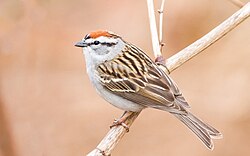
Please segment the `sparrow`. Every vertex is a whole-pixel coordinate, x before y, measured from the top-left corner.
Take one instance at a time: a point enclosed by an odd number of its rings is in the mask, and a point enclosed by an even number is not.
[[[176,84],[165,71],[168,69],[162,64],[156,63],[142,50],[136,46],[126,41],[121,37],[110,31],[99,30],[87,34],[81,41],[76,43],[75,46],[83,48],[83,51],[85,58],[87,73],[92,84],[101,97],[114,106],[127,112],[139,112],[146,108],[153,108],[168,112],[173,115],[188,127],[204,144],[207,148],[212,150],[214,146],[212,139],[218,139],[222,138],[222,134],[217,130],[211,126],[195,116],[189,111],[190,107],[188,103],[183,96]]]

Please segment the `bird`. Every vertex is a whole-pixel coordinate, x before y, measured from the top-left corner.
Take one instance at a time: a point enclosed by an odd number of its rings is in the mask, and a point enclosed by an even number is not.
[[[173,80],[166,72],[164,64],[154,62],[145,52],[138,47],[126,41],[120,36],[110,31],[104,30],[98,30],[89,33],[80,41],[75,44],[76,47],[82,47],[85,60],[87,73],[93,86],[101,97],[114,106],[126,112],[139,112],[146,108],[152,108],[168,112],[173,115],[188,127],[202,142],[208,149],[212,150],[214,147],[213,139],[218,139],[222,138],[222,134],[217,130],[194,115],[190,111],[190,106],[177,86],[177,85]]]

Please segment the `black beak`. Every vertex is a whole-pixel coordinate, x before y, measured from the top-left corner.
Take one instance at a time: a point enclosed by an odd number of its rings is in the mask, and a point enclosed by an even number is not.
[[[77,47],[87,47],[87,43],[85,41],[81,41],[79,42],[78,42],[74,45]]]

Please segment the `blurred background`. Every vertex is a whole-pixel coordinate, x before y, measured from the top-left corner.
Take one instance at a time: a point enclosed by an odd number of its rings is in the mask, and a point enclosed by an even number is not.
[[[75,43],[85,36],[88,32],[99,29],[110,30],[120,35],[126,40],[140,47],[153,58],[146,1],[142,0],[138,1],[130,0],[123,1],[107,0],[76,0],[72,1],[64,0],[0,0],[0,156],[80,156],[85,155],[95,147],[107,132],[113,120],[121,115],[122,111],[110,105],[97,95],[90,83],[86,74],[85,63],[81,49],[74,47]],[[185,155],[199,156],[240,155],[250,155],[250,141],[249,137],[250,127],[250,98],[249,94],[250,82],[250,20],[248,19],[227,35],[193,59],[176,70],[171,75],[192,107],[192,112],[221,131],[225,137],[221,140],[215,140],[215,151],[209,151],[184,125],[167,113],[161,111],[150,109],[143,111],[130,129],[129,133],[124,137],[112,154],[123,156],[131,155],[135,156],[168,155],[180,156]],[[169,57],[201,37],[237,11],[239,8],[226,0],[167,0],[165,5],[164,18],[164,57]],[[156,0],[155,5],[156,10],[160,7],[160,1]]]

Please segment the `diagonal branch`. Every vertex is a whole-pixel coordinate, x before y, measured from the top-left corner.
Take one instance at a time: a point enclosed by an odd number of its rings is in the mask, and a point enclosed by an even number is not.
[[[189,46],[185,48],[173,56],[167,59],[166,63],[169,73],[176,69],[195,56],[210,46],[225,35],[239,24],[245,20],[250,16],[250,1],[245,6],[235,13],[221,24],[215,28],[206,35]],[[95,149],[88,154],[88,156],[96,156],[111,155],[112,151],[125,134],[126,130],[123,126],[118,126],[110,129],[110,130],[99,144],[96,149]],[[155,57],[161,56],[160,48],[159,47],[159,42],[156,27],[155,17],[153,7],[153,0],[147,0],[148,2],[149,13],[150,21],[151,25],[155,24],[155,29],[151,28],[153,47],[158,45],[158,48],[153,48],[154,50]],[[125,123],[129,128],[141,112],[136,112],[138,113],[133,113]]]
[[[239,0],[229,0],[229,1],[240,8],[244,6],[245,4],[245,3]]]
[[[167,58],[166,66],[169,71],[169,73],[176,69],[184,63],[186,62],[207,48],[218,40],[224,36],[242,22],[250,16],[250,2],[247,3],[247,4],[227,19],[218,26],[212,30],[207,34],[193,43],[176,54],[168,59]]]

